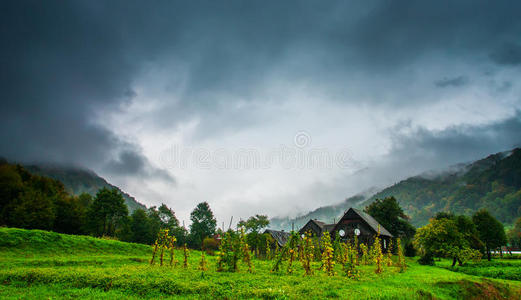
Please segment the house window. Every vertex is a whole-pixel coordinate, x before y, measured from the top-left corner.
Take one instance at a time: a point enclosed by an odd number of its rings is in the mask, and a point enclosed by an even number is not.
[[[383,240],[384,247],[386,250],[386,240]]]

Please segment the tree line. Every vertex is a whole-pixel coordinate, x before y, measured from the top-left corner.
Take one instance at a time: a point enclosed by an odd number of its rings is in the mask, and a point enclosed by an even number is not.
[[[387,197],[383,199],[377,199],[364,209],[396,237],[401,237],[405,243],[405,251],[407,256],[420,255],[420,263],[433,264],[435,258],[449,258],[453,260],[453,266],[457,263],[461,265],[466,261],[484,256],[491,261],[493,250],[502,254],[502,247],[508,245],[512,247],[521,247],[521,217],[517,219],[512,229],[506,232],[502,223],[484,208],[476,212],[472,216],[458,215],[448,212],[438,212],[434,217],[430,219],[428,224],[416,230],[408,221],[409,219],[394,197]]]
[[[176,237],[178,246],[186,244],[192,248],[199,249],[203,248],[216,249],[217,246],[212,236],[216,234],[223,235],[222,229],[217,229],[217,222],[207,202],[200,202],[190,215],[191,224],[188,230],[180,225],[173,210],[164,204],[144,210],[139,208],[130,214],[121,193],[116,189],[101,188],[94,197],[85,193],[78,196],[70,195],[61,182],[47,177],[32,174],[21,166],[0,161],[0,225],[20,228],[52,230],[61,233],[111,237],[124,241],[148,244],[153,244],[160,230],[167,229]],[[471,217],[453,215],[449,213],[439,213],[425,226],[416,231],[394,197],[374,200],[365,210],[396,237],[401,237],[404,242],[406,255],[411,256],[415,254],[415,247],[426,260],[436,256],[451,257],[457,261],[464,254],[471,254],[471,250],[479,251],[490,257],[492,251],[508,243],[515,247],[521,247],[521,218],[517,219],[513,228],[506,234],[502,224],[485,210],[479,211]],[[269,221],[266,215],[255,215],[246,220],[241,220],[237,226],[245,228],[247,242],[256,255],[262,249],[266,248],[267,236],[261,234],[261,230],[269,225]]]
[[[160,229],[167,229],[177,237],[177,244],[182,245],[187,244],[193,248],[200,248],[205,237],[213,236],[216,231],[216,220],[207,202],[199,203],[190,216],[192,223],[188,230],[181,226],[173,210],[164,204],[158,207],[154,206],[145,210],[137,209],[130,214],[122,194],[116,189],[101,188],[94,197],[86,193],[77,196],[69,194],[61,182],[48,177],[31,174],[23,166],[0,161],[0,225],[5,226],[29,229],[40,229],[69,234],[88,235],[99,237],[111,237],[124,241],[148,244],[153,244]]]

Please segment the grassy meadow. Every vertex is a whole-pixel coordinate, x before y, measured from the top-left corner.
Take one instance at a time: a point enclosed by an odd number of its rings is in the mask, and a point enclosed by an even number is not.
[[[190,250],[189,265],[187,269],[182,268],[180,262],[176,267],[149,265],[152,249],[148,246],[82,236],[65,235],[44,231],[0,228],[0,297],[6,299],[28,298],[33,299],[66,298],[137,298],[249,298],[287,299],[295,298],[408,299],[521,299],[521,260],[496,260],[471,264],[451,270],[449,261],[439,261],[436,266],[421,266],[412,259],[408,259],[408,270],[401,274],[397,267],[387,267],[381,275],[374,274],[374,266],[360,266],[360,281],[346,278],[341,267],[336,265],[336,276],[327,276],[321,271],[315,271],[314,276],[306,276],[298,261],[293,275],[286,274],[284,267],[280,273],[270,273],[274,261],[253,260],[254,272],[248,274],[246,265],[239,265],[239,273],[215,272],[216,257],[207,256],[209,270],[204,272],[197,270],[202,252]],[[176,261],[182,262],[182,250],[176,250]],[[318,261],[313,268],[320,268]]]

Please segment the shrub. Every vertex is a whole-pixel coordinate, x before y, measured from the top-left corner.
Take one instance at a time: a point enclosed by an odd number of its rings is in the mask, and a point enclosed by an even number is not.
[[[204,252],[203,250],[201,253],[201,260],[200,260],[198,269],[204,272],[205,271],[208,269],[207,264],[207,263]]]
[[[404,248],[404,255],[407,257],[412,257],[416,256],[416,249],[415,249],[413,244],[410,240],[406,242]]]
[[[334,250],[332,245],[330,236],[328,232],[325,232],[323,235],[321,240],[323,248],[322,259],[323,270],[325,271],[328,276],[332,276],[335,275],[334,268],[335,263],[334,258]]]
[[[383,261],[384,257],[382,252],[380,239],[379,236],[379,231],[378,229],[378,233],[375,238],[374,241],[372,249],[372,255],[374,262],[376,266],[375,273],[379,274],[383,272]]]
[[[407,267],[404,256],[403,249],[400,238],[397,238],[397,246],[398,264],[399,269],[400,267],[400,272],[404,272],[405,271]]]
[[[431,252],[427,252],[423,255],[422,255],[418,261],[419,264],[422,265],[434,265],[434,260],[433,256]]]
[[[301,261],[306,275],[313,275],[313,271],[311,267],[311,262],[313,261],[314,253],[314,247],[310,232],[308,231],[305,235],[301,245],[302,249],[302,254]]]
[[[202,250],[206,252],[206,254],[210,255],[214,255],[215,253],[219,248],[219,242],[215,239],[210,237],[206,237],[203,241],[202,246]]]

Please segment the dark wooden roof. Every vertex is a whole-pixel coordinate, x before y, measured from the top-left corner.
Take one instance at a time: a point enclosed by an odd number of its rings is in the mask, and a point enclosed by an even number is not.
[[[323,231],[331,232],[331,230],[337,225],[335,224],[325,224],[323,228]]]
[[[322,232],[328,231],[328,232],[332,230],[336,224],[327,224],[323,222],[319,221],[315,219],[313,219],[309,221],[311,221],[318,225],[321,228]]]
[[[341,220],[343,220],[349,212],[353,212],[359,216],[361,218],[376,232],[380,231],[380,235],[383,236],[393,237],[393,235],[386,229],[376,221],[373,217],[361,210],[353,208],[349,208],[351,209],[347,210]]]
[[[334,228],[336,224],[327,224],[321,221],[315,219],[311,219],[300,229],[299,233],[302,229],[302,228],[306,227],[306,225],[310,223],[314,223],[320,230],[320,234],[321,234],[327,231],[328,232],[329,232]]]
[[[271,235],[279,245],[280,246],[284,246],[287,242],[289,240],[290,234],[289,232],[267,229],[263,232]]]

